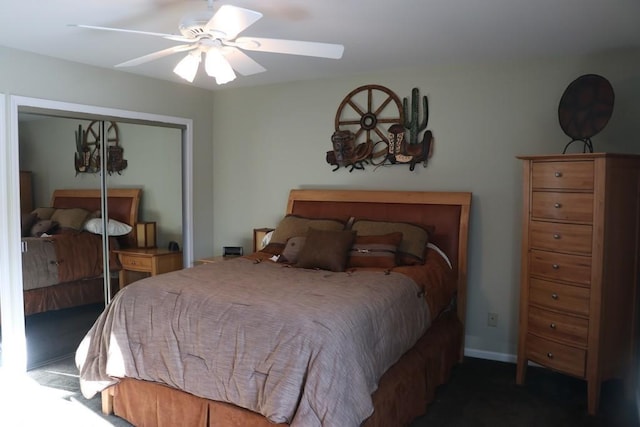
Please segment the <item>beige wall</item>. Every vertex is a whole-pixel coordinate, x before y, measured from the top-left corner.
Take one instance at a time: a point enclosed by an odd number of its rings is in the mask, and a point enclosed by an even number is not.
[[[596,151],[640,152],[640,143],[636,139],[640,132],[640,53],[636,52],[590,58],[586,57],[429,67],[381,72],[348,77],[216,92],[214,98],[213,139],[214,248],[219,253],[223,245],[241,244],[249,249],[252,227],[275,226],[283,214],[289,189],[315,187],[416,190],[458,190],[474,192],[470,236],[467,335],[466,345],[475,355],[513,360],[517,342],[521,224],[521,165],[515,156],[523,154],[560,153],[569,139],[559,127],[557,112],[559,100],[569,83],[582,74],[597,73],[609,78],[616,92],[615,112],[607,128],[593,139]],[[344,169],[334,172],[325,161],[325,152],[331,149],[330,141],[336,111],[343,98],[353,89],[366,84],[378,84],[388,87],[400,97],[411,97],[411,88],[416,87],[429,98],[430,114],[428,128],[434,132],[435,150],[427,168],[418,165],[413,173],[404,165],[349,172]],[[498,327],[487,327],[487,312],[499,313]]]
[[[476,356],[505,357],[515,354],[518,316],[521,196],[521,165],[515,157],[520,154],[560,153],[568,139],[558,124],[557,109],[562,92],[573,79],[585,73],[597,73],[609,78],[616,92],[615,112],[607,128],[593,139],[596,151],[640,152],[636,139],[640,132],[640,51],[592,57],[574,57],[516,62],[437,66],[381,72],[332,79],[211,92],[193,88],[75,64],[0,48],[0,93],[28,96],[190,118],[194,120],[194,257],[220,254],[222,246],[240,244],[249,250],[253,227],[276,225],[284,211],[290,188],[315,187],[423,190],[461,190],[474,192],[470,236],[467,346]],[[335,112],[346,93],[364,84],[385,85],[401,97],[410,96],[413,86],[429,97],[430,113],[429,128],[435,135],[435,152],[426,169],[419,166],[411,173],[405,165],[349,172],[343,169],[335,172],[325,162],[325,152],[329,150]],[[487,312],[499,313],[498,328],[487,328]]]

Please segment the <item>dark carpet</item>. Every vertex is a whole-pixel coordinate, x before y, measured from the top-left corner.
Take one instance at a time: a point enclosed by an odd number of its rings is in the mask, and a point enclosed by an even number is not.
[[[40,313],[25,317],[25,330],[27,342],[27,368],[31,369],[51,362],[63,357],[67,356],[75,351],[84,336],[88,331],[104,308],[104,304],[100,303],[73,308]]]
[[[435,401],[429,406],[427,414],[412,423],[411,427],[433,426],[444,427],[616,427],[639,427],[638,412],[632,399],[624,397],[622,382],[615,380],[604,382],[601,393],[600,408],[596,416],[588,416],[586,402],[587,389],[585,381],[570,377],[538,367],[528,367],[525,385],[519,386],[515,384],[516,370],[515,364],[471,358],[466,358],[464,363],[455,367],[450,382],[438,388]]]
[[[410,427],[436,426],[444,427],[639,427],[638,411],[633,400],[625,398],[621,381],[604,382],[601,393],[600,409],[597,416],[589,416],[586,412],[586,382],[537,367],[529,367],[525,385],[519,387],[515,383],[516,365],[474,358],[466,358],[464,362],[454,368],[450,382],[440,387],[426,414],[413,422]],[[30,370],[28,375],[41,385],[66,391],[65,399],[95,412],[96,418],[116,427],[131,425],[115,416],[106,417],[101,415],[100,396],[87,400],[80,394],[78,380],[73,355],[78,344],[101,310],[99,306],[88,306],[44,315],[29,321],[28,334],[29,348],[37,352],[29,356],[31,365],[38,367]]]

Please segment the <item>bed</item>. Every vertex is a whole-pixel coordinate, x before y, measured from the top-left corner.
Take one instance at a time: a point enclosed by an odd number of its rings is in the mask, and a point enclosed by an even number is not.
[[[438,386],[446,382],[454,365],[463,359],[466,300],[467,245],[471,192],[421,192],[334,190],[291,190],[284,220],[307,221],[306,240],[294,265],[274,261],[274,254],[290,256],[294,233],[285,240],[275,238],[283,223],[277,226],[271,241],[263,250],[247,256],[140,280],[119,293],[89,332],[76,352],[82,392],[88,399],[101,392],[104,413],[114,413],[135,425],[242,426],[299,425],[381,426],[406,425],[425,411]],[[319,255],[309,244],[330,236],[329,242],[344,241],[345,230],[318,231],[315,226],[328,219],[342,222],[347,230],[360,230],[350,243],[349,262],[360,253],[384,258],[390,242],[364,241],[366,227],[380,223],[406,224],[426,230],[430,247],[424,251],[424,264],[368,268],[366,259],[356,268],[313,267],[303,263]],[[188,312],[166,312],[164,306],[189,306]],[[370,245],[367,250],[352,250],[361,240]],[[185,301],[190,292],[200,311]],[[128,317],[128,311],[139,313],[142,317]],[[264,339],[266,348],[253,345]],[[254,308],[264,317],[252,317]],[[288,325],[303,325],[291,332]],[[402,234],[402,242],[410,240],[408,234]],[[228,327],[227,319],[239,323]],[[165,327],[159,322],[170,317]]]
[[[73,229],[61,228],[52,218],[75,223],[79,217],[71,218],[71,213],[84,211],[94,213],[101,210],[100,189],[60,189],[53,192],[50,206],[36,209],[30,219],[23,221],[23,247],[27,248],[22,257],[23,269],[24,309],[26,315],[96,303],[104,302],[101,235],[81,229],[81,223]],[[133,226],[137,220],[141,189],[108,189],[108,207],[109,217],[119,223]],[[110,247],[135,245],[135,234],[131,231],[121,236],[110,238]],[[116,256],[110,256],[110,269],[116,272],[119,268]],[[46,231],[43,236],[35,237],[30,230]],[[56,224],[55,230],[48,233],[52,223]],[[44,217],[39,218],[37,213]]]

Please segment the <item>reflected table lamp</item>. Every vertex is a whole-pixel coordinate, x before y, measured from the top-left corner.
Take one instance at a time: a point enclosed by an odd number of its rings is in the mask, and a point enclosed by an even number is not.
[[[156,222],[140,222],[136,224],[136,239],[138,248],[156,248]]]

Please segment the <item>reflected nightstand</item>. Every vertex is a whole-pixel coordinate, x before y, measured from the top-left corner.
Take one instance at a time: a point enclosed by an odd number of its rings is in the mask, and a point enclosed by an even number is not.
[[[173,271],[182,269],[183,265],[183,256],[182,252],[170,251],[165,249],[153,248],[149,249],[139,248],[131,249],[120,249],[112,251],[118,255],[122,268],[119,274],[119,288],[121,289],[132,282],[141,278],[142,274],[138,274],[134,280],[135,273],[146,273],[152,276]]]

